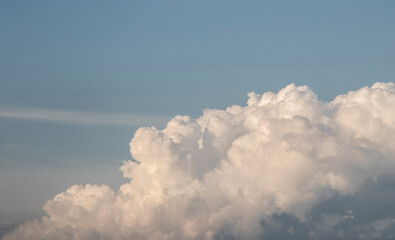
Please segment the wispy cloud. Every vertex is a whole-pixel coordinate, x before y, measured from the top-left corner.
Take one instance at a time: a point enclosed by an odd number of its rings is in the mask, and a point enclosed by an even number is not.
[[[159,126],[163,126],[166,122],[170,120],[171,117],[142,114],[122,112],[117,113],[111,112],[95,112],[73,111],[53,110],[36,108],[14,107],[2,107],[0,110],[0,118],[5,118],[22,119],[40,121],[46,121],[64,123],[84,124],[107,125],[143,126],[152,125]]]
[[[13,222],[5,221],[0,221],[0,225],[11,225],[12,223]]]

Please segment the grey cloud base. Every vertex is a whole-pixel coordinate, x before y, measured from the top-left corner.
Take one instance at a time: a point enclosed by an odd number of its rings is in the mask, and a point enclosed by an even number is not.
[[[232,106],[224,110],[207,109],[199,119],[192,119],[187,116],[177,116],[168,123],[166,129],[141,128],[136,132],[130,144],[131,153],[135,161],[124,162],[120,169],[130,182],[123,185],[115,192],[107,186],[87,185],[73,186],[46,203],[44,209],[49,216],[26,223],[5,236],[4,240],[21,239],[264,239],[394,239],[395,235],[395,165],[395,85],[391,83],[377,83],[370,87],[366,87],[337,97],[331,102],[320,102],[313,91],[306,86],[289,85],[277,93],[249,94],[247,106]]]

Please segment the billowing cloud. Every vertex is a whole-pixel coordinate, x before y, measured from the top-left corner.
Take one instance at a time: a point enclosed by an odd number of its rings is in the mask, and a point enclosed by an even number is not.
[[[201,117],[194,119],[187,116],[175,116],[162,131],[152,126],[138,129],[130,144],[133,161],[125,161],[120,170],[129,181],[114,192],[109,186],[85,185],[76,185],[45,203],[44,209],[48,216],[24,224],[6,236],[4,240],[21,239],[264,239],[393,239],[395,235],[395,146],[395,85],[391,83],[377,83],[372,86],[338,96],[332,102],[320,102],[313,91],[306,86],[289,85],[277,93],[268,92],[263,94],[250,93],[247,106],[232,106],[224,110],[206,109]]]

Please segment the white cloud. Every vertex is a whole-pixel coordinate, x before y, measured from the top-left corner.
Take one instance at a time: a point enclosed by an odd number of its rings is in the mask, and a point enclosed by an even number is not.
[[[120,169],[130,182],[123,185],[115,192],[106,186],[86,185],[73,186],[46,203],[44,207],[48,217],[26,223],[3,239],[212,239],[256,239],[260,237],[276,236],[280,239],[306,239],[333,233],[347,237],[351,230],[335,228],[339,222],[361,219],[355,209],[351,218],[338,217],[328,225],[328,216],[348,216],[350,210],[337,208],[334,212],[326,212],[318,207],[328,202],[338,204],[332,197],[361,196],[354,201],[367,198],[364,182],[395,172],[395,85],[391,83],[377,83],[372,86],[339,96],[332,102],[320,102],[312,90],[305,86],[299,87],[292,84],[276,93],[250,94],[247,106],[232,106],[224,110],[207,109],[199,119],[193,119],[187,116],[178,116],[171,120],[163,130],[145,127],[137,130],[130,144],[131,154],[138,163],[131,161],[125,162]],[[375,216],[371,223],[365,221],[360,229],[365,229],[364,236],[377,236],[379,228],[370,227],[379,222],[381,216]],[[395,211],[393,216],[382,216],[388,224],[380,228],[387,228],[395,217]],[[370,228],[375,231],[369,235]]]
[[[51,110],[36,108],[10,107],[2,107],[0,110],[0,118],[6,118],[23,119],[41,121],[47,121],[65,123],[90,124],[103,125],[115,125],[138,126],[163,125],[170,119],[169,117],[130,113],[92,112],[73,111]]]

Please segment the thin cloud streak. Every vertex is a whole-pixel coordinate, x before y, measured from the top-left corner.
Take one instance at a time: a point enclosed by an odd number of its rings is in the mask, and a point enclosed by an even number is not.
[[[22,119],[38,121],[45,121],[63,123],[85,124],[104,125],[112,125],[135,126],[152,126],[150,125],[163,126],[168,122],[171,117],[142,114],[121,112],[122,113],[102,112],[92,112],[74,111],[52,110],[36,108],[12,107],[3,107],[0,111],[0,118],[5,118]]]

